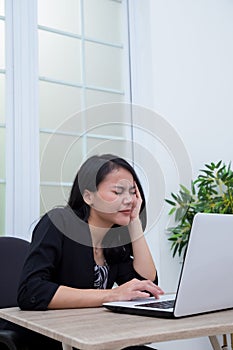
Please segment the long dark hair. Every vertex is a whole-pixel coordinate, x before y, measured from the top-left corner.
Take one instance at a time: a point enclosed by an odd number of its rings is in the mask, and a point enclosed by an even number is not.
[[[87,222],[90,214],[90,206],[84,201],[83,196],[84,190],[86,189],[92,192],[97,191],[99,185],[109,173],[116,169],[123,168],[130,172],[138,188],[142,199],[142,203],[140,213],[140,218],[143,230],[146,228],[146,206],[144,193],[141,184],[133,167],[124,159],[112,154],[104,154],[99,156],[95,155],[87,159],[80,168],[75,178],[70,194],[68,202],[68,206],[77,214],[79,218]],[[110,262],[114,262],[120,258],[122,261],[122,253],[126,251],[126,247],[130,241],[128,229],[124,227],[120,229],[115,225],[113,230],[109,230],[103,241],[105,258]]]

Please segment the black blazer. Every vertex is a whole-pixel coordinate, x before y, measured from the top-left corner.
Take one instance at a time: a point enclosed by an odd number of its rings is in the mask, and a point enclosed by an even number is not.
[[[94,267],[95,263],[93,253],[91,237],[88,224],[80,220],[71,209],[65,208],[57,208],[44,215],[35,228],[33,234],[28,255],[23,268],[18,291],[18,304],[21,309],[28,310],[46,310],[53,296],[60,285],[84,289],[94,289]],[[143,279],[133,268],[132,258],[128,250],[123,262],[110,264],[107,288],[111,288],[115,282],[120,285],[134,278]]]

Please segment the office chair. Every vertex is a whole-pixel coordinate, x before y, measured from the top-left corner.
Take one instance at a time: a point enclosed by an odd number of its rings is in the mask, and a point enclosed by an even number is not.
[[[1,283],[0,292],[0,308],[14,307],[17,306],[17,290],[21,271],[27,251],[30,243],[25,240],[19,238],[13,237],[0,237],[0,285]],[[19,333],[13,330],[9,329],[1,329],[6,323],[4,320],[0,320],[0,345],[0,349],[8,350],[27,350],[26,346],[22,338]]]
[[[21,272],[27,252],[29,248],[29,242],[20,238],[12,237],[0,237],[0,308],[14,307],[17,306],[17,291]],[[61,350],[62,346],[60,342],[51,339],[47,337],[19,326],[13,325],[13,324],[2,319],[0,319],[0,350],[38,350],[42,349],[45,350]]]

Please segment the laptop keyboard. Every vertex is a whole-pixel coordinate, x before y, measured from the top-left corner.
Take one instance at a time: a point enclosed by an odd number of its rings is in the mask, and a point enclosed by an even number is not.
[[[165,300],[167,301],[153,302],[142,304],[138,304],[134,306],[144,307],[147,307],[159,309],[166,309],[173,308],[174,306],[175,300]]]

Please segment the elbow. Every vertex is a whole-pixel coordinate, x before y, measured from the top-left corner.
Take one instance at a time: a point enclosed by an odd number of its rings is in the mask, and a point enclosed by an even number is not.
[[[41,297],[40,293],[37,292],[39,291],[32,290],[25,285],[23,288],[20,288],[18,293],[17,300],[18,305],[21,310],[40,310],[42,311],[47,310],[47,304],[43,297]]]
[[[52,283],[40,281],[40,283],[35,283],[35,281],[31,281],[20,286],[19,290],[18,291],[18,295],[17,300],[19,308],[23,310],[37,310],[44,311],[48,309],[48,305],[50,302],[58,287],[58,285]]]
[[[27,309],[26,306],[26,297],[25,293],[26,291],[26,287],[19,287],[17,297],[17,302],[18,306],[21,310],[25,310]]]
[[[31,296],[29,297],[23,297],[25,298],[18,297],[18,305],[21,310],[27,310],[34,311],[36,310],[43,311],[47,310],[47,305],[43,304],[45,303],[38,302],[38,301],[35,296]]]
[[[34,295],[28,292],[26,286],[23,290],[19,291],[18,295],[17,300],[18,305],[21,310],[44,310],[47,308],[40,308],[38,303],[36,295]]]

